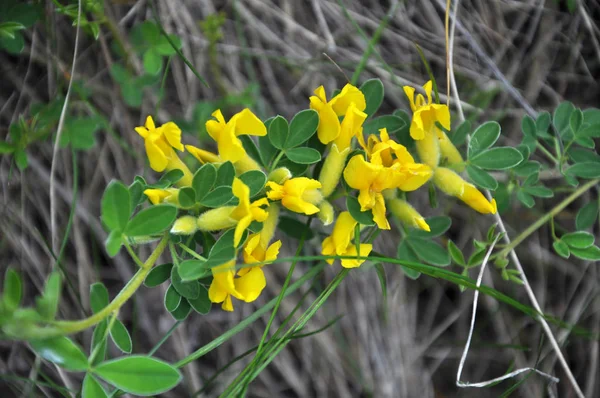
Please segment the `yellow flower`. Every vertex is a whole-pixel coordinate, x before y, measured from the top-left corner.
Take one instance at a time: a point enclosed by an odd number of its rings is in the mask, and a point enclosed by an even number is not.
[[[237,221],[237,223],[234,234],[234,245],[236,248],[239,244],[243,233],[253,221],[262,222],[266,220],[268,215],[267,211],[260,207],[269,204],[268,200],[265,197],[250,203],[250,191],[248,186],[243,183],[240,179],[235,178],[232,187],[233,194],[239,199],[239,204],[231,213],[231,217]]]
[[[185,147],[189,153],[197,159],[201,164],[210,163],[217,163],[222,162],[218,155],[209,151],[204,150],[191,145],[186,145]]]
[[[398,188],[404,191],[413,191],[417,189],[427,182],[432,174],[432,170],[427,164],[415,163],[414,159],[407,149],[407,148],[391,139],[388,134],[386,128],[379,129],[380,135],[379,139],[373,134],[368,137],[368,142],[365,143],[361,133],[359,136],[359,142],[365,151],[370,162],[377,165],[382,165],[392,169],[401,176],[398,180]]]
[[[156,205],[162,203],[168,203],[178,205],[178,198],[179,190],[174,188],[169,188],[165,189],[147,189],[142,192],[146,195],[153,205]]]
[[[227,123],[220,110],[215,111],[212,115],[217,120],[210,120],[206,122],[206,127],[208,134],[216,141],[218,148],[219,156],[222,161],[230,161],[234,163],[239,161],[247,155],[239,138],[240,135],[246,135],[265,136],[267,133],[266,127],[262,121],[248,109],[245,109],[231,117]]]
[[[208,291],[210,301],[214,303],[222,303],[222,309],[226,311],[233,311],[232,297],[247,302],[251,302],[256,300],[266,285],[266,281],[263,270],[258,267],[254,267],[239,278],[235,278],[235,260],[231,260],[225,264],[212,268],[213,280]]]
[[[430,166],[434,168],[438,166],[440,158],[440,153],[439,140],[442,136],[443,131],[436,126],[437,121],[446,129],[450,129],[450,112],[446,105],[432,103],[432,82],[428,81],[423,87],[427,97],[427,101],[420,93],[415,98],[415,88],[407,86],[404,87],[404,91],[408,98],[413,112],[413,116],[410,128],[410,135],[416,142],[417,151],[422,161]]]
[[[264,263],[258,267],[261,267],[274,261],[277,257],[282,244],[281,240],[278,240],[272,244],[268,245],[268,246],[261,241],[260,233],[257,233],[250,235],[244,247],[243,256],[245,264]],[[249,271],[252,267],[247,267],[239,270],[237,275],[243,275]]]
[[[305,177],[298,177],[287,180],[281,185],[271,181],[267,182],[267,186],[271,189],[267,193],[267,197],[273,201],[281,200],[283,206],[292,211],[309,215],[319,212],[318,204],[322,201],[323,197],[319,189],[321,186],[321,182]]]
[[[317,131],[318,138],[323,144],[327,144],[333,141],[340,135],[341,125],[338,118],[347,114],[350,107],[353,103],[357,111],[362,113],[366,107],[366,102],[363,94],[358,88],[348,83],[342,90],[342,91],[328,102],[324,87],[320,86],[314,91],[315,95],[310,97],[310,108],[316,110],[319,115],[319,125]]]
[[[239,244],[243,233],[253,221],[263,222],[267,219],[268,213],[260,206],[269,205],[268,201],[265,197],[250,203],[250,189],[239,179],[235,177],[232,187],[233,194],[238,198],[239,202],[238,206],[225,206],[207,211],[200,215],[197,220],[197,225],[200,230],[207,231],[214,231],[229,228],[235,226],[234,237],[234,245],[236,248]]]
[[[407,201],[397,198],[391,198],[388,202],[391,212],[404,223],[412,227],[421,229],[429,232],[430,228],[425,220]]]
[[[359,244],[359,249],[358,253],[353,239],[357,222],[346,210],[338,216],[331,235],[322,242],[322,254],[326,256],[354,256],[365,257],[369,255],[372,249],[372,244]],[[345,268],[354,268],[359,266],[366,260],[362,259],[341,259],[341,265]],[[326,260],[329,264],[333,264],[334,258]]]
[[[174,148],[180,151],[184,151],[184,147],[181,141],[181,131],[175,123],[169,122],[159,127],[156,127],[152,117],[148,116],[144,126],[136,127],[135,131],[144,139],[146,152],[152,169],[158,172],[177,169],[181,170],[184,174],[183,178],[176,183],[181,186],[187,186],[191,185],[192,179],[192,175],[188,168],[177,155]]]
[[[458,198],[477,211],[484,214],[495,214],[497,210],[496,202],[493,198],[491,202],[473,185],[464,180],[456,173],[449,169],[440,167],[435,170],[433,181],[444,193]]]

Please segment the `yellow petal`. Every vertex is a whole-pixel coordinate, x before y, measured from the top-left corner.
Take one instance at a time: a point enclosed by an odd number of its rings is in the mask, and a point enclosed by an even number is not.
[[[222,305],[222,309],[226,311],[231,312],[234,310],[232,300],[231,295],[227,295]]]
[[[450,130],[451,125],[450,120],[450,114],[448,106],[444,104],[432,104],[431,107],[433,115],[434,123],[435,126],[435,121],[439,122],[445,129]],[[439,131],[439,128],[436,129]]]
[[[171,196],[171,192],[168,191],[164,189],[147,189],[142,192],[146,195],[153,205],[159,204],[163,202],[167,197]]]
[[[180,151],[184,151],[184,147],[181,141],[181,137],[182,133],[180,128],[173,122],[169,122],[161,126],[162,132],[167,141],[171,146]]]
[[[236,123],[234,121],[227,124],[225,128],[221,132],[217,141],[218,150],[220,157],[223,161],[230,161],[234,163],[245,157],[246,153],[240,140],[236,137],[235,133]]]
[[[317,130],[317,134],[320,141],[324,144],[328,144],[338,137],[340,133],[340,128],[341,126],[338,117],[331,106],[332,105],[327,104],[323,104],[318,111],[319,117],[319,122]]]
[[[267,193],[268,200],[269,199],[274,201],[278,200],[281,200],[284,196],[285,193],[283,185],[281,185],[273,181],[267,181],[266,186],[270,189]]]
[[[409,86],[405,86],[404,85],[403,90],[407,97],[409,101],[411,109],[414,112],[416,110],[416,106],[414,100],[415,92],[415,88]]]
[[[152,116],[148,115],[145,122],[145,126],[149,131],[154,130],[156,129],[155,124],[153,120]]]
[[[322,243],[322,250],[321,254],[325,256],[329,256],[336,255],[335,249],[335,245],[332,236],[325,238]],[[325,260],[329,265],[333,264],[334,260],[335,259],[327,259]]]
[[[146,152],[149,160],[150,166],[154,171],[161,172],[165,170],[168,164],[168,160],[164,152],[155,143],[148,139],[144,141],[145,143]]]
[[[255,301],[260,295],[266,284],[266,279],[263,270],[259,267],[252,267],[246,274],[241,277],[235,279],[235,285],[236,289],[243,297],[243,301],[248,302]]]
[[[271,262],[277,259],[280,249],[282,245],[282,241],[278,240],[269,246],[266,251],[264,261],[268,261]]]
[[[467,183],[464,190],[463,195],[459,197],[468,205],[480,213],[485,214],[495,214],[497,211],[497,206],[494,198],[491,203],[474,185]]]
[[[348,246],[344,256],[348,256],[367,257],[372,250],[372,244],[359,244],[359,249],[360,253],[357,253],[356,246],[352,244]],[[355,268],[360,266],[365,260],[363,259],[341,259],[341,263],[342,267],[347,268]]]
[[[283,206],[290,210],[294,212],[310,215],[315,214],[319,212],[319,208],[316,206],[301,199],[301,198],[294,196],[284,196],[281,202]]]
[[[145,139],[146,137],[147,139],[149,135],[149,131],[144,127],[135,127],[135,129],[134,130],[141,136]]]
[[[318,99],[322,102],[327,102],[326,93],[323,85],[320,86],[314,90],[314,93]]]
[[[244,135],[264,136],[268,133],[264,124],[250,109],[246,108],[234,116],[236,124],[235,131],[235,136]]]
[[[344,170],[344,178],[347,184],[352,188],[362,190],[368,190],[379,174],[382,170],[382,166],[377,166],[365,161],[364,157],[361,155],[355,155],[350,160]]]
[[[391,228],[389,223],[386,217],[386,209],[384,199],[382,194],[378,193],[375,196],[375,205],[372,210],[373,215],[373,219],[377,225],[381,229],[388,230]]]
[[[416,190],[422,186],[432,177],[433,171],[430,167],[424,164],[414,164],[406,167],[404,171],[404,175],[402,180],[397,187],[403,191],[407,192]]]
[[[348,109],[353,102],[360,112],[364,111],[366,107],[366,103],[364,95],[358,88],[350,84],[346,84],[338,95],[335,96],[330,102],[335,112],[339,117],[345,115]]]
[[[198,148],[191,145],[186,145],[185,147],[189,153],[196,158],[199,162],[203,164],[208,163],[216,163],[220,162],[219,156],[211,152]]]
[[[214,140],[218,142],[220,135],[226,124],[224,118],[220,109],[218,109],[211,115],[217,119],[215,120],[208,120],[205,125],[207,131],[210,136]]]
[[[428,99],[427,104],[431,104],[432,102],[432,90],[433,84],[431,80],[430,80],[424,84],[423,87],[424,90]]]
[[[332,236],[336,254],[341,255],[344,253],[351,240],[354,235],[354,228],[358,223],[351,215],[348,211],[345,211],[340,213],[334,227],[332,232]]]

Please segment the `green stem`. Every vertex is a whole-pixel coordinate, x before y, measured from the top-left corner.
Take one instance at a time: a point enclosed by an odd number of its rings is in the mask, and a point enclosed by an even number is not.
[[[127,239],[123,239],[123,244],[128,252],[130,256],[139,267],[141,268],[145,265],[144,264],[133,250]]]
[[[119,310],[133,295],[142,284],[148,274],[166,247],[169,241],[168,236],[164,236],[156,248],[146,261],[110,304],[97,313],[85,319],[76,321],[59,321],[52,324],[59,329],[62,333],[67,334],[75,333],[84,330],[97,324],[109,316],[114,312]]]
[[[566,207],[584,193],[593,187],[600,183],[600,179],[596,179],[590,181],[579,188],[551,210],[540,218],[507,245],[504,249],[494,256],[494,258],[501,258],[506,257],[509,253],[529,236],[551,219],[559,213]]]
[[[228,340],[247,327],[263,315],[274,307],[277,300],[275,298],[246,318],[237,325],[228,331],[224,333],[212,341],[181,360],[174,365],[175,367],[180,368],[207,354]],[[297,281],[288,288],[285,294],[286,296],[294,292],[308,280],[312,278],[322,271],[325,266],[325,262],[313,268],[312,268]]]
[[[272,163],[272,164],[270,167],[270,171],[272,172],[276,167],[279,162],[285,153],[284,149],[283,151],[282,149],[277,156]]]

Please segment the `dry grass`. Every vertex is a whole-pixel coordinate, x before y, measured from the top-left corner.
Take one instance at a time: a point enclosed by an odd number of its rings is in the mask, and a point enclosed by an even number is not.
[[[388,397],[498,396],[516,380],[484,390],[458,390],[455,386],[456,370],[468,330],[472,292],[460,293],[456,286],[426,277],[413,281],[388,264],[388,298],[384,304],[376,274],[372,268],[354,271],[306,328],[314,331],[339,314],[345,315],[335,326],[317,335],[291,343],[251,386],[252,397],[364,396]],[[329,91],[346,81],[338,66],[350,77],[367,46],[336,1],[249,0],[229,1],[159,0],[159,15],[166,30],[182,37],[184,53],[212,86],[206,89],[180,60],[173,60],[157,119],[190,118],[197,103],[244,92],[251,83],[259,84],[253,99],[261,116],[279,114],[289,116],[306,107],[313,89],[323,83]],[[464,0],[460,4],[454,57],[458,88],[468,117],[501,119],[506,144],[520,142],[520,119],[529,105],[536,110],[552,109],[566,98],[579,106],[598,106],[600,67],[599,29],[600,5],[591,1],[573,15],[553,1],[496,1]],[[79,175],[75,216],[63,264],[75,289],[65,289],[59,316],[70,319],[84,316],[77,301],[89,312],[88,285],[102,280],[114,295],[132,274],[134,266],[124,252],[111,261],[102,249],[106,235],[99,222],[99,203],[105,185],[114,178],[129,182],[138,173],[157,178],[145,168],[142,143],[132,129],[157,107],[157,95],[148,92],[140,110],[126,107],[108,71],[118,59],[111,47],[116,32],[126,42],[131,25],[152,18],[148,1],[107,3],[107,15],[116,29],[103,28],[98,42],[82,36],[76,75],[93,91],[92,104],[109,118],[113,130],[137,155],[132,157],[108,131],[99,132],[97,146],[77,159]],[[53,144],[49,140],[29,146],[30,168],[19,174],[7,156],[0,157],[1,197],[0,271],[12,265],[26,275],[28,304],[40,289],[53,261],[49,251],[50,233],[49,183]],[[548,387],[544,379],[532,374],[514,394],[521,396],[574,396],[537,322],[484,296],[463,380],[476,381],[499,376],[512,367],[535,366],[562,379],[560,384]],[[444,1],[403,2],[375,47],[387,65],[372,55],[361,78],[379,77],[386,87],[385,111],[407,107],[400,84],[420,85],[427,78],[413,43],[418,43],[431,63],[441,88],[445,86]],[[64,94],[73,55],[74,29],[63,16],[50,19],[51,36],[41,23],[28,32],[26,50],[17,58],[0,53],[0,135],[5,136],[9,126],[32,105]],[[544,311],[594,331],[600,330],[599,276],[596,264],[564,260],[552,252],[549,232],[543,229],[516,249]],[[250,305],[240,305],[233,315],[214,309],[208,316],[191,316],[156,354],[174,362],[224,332],[278,293],[288,268],[283,264],[267,267],[268,286],[260,300]],[[134,352],[148,352],[175,323],[162,306],[162,290],[143,289],[121,315],[134,336]],[[167,396],[186,396],[199,389],[215,371],[260,341],[266,318],[186,368],[185,384]],[[554,329],[572,370],[587,397],[598,396],[598,342]],[[439,208],[426,214],[450,214],[454,221],[449,237],[468,253],[473,238],[482,238],[492,221],[445,200]],[[72,206],[73,174],[70,151],[61,149],[56,160],[58,232],[62,238]],[[0,374],[28,377],[36,359],[24,344],[1,342]],[[390,7],[387,2],[346,1],[351,16],[370,37]],[[222,38],[216,45],[216,65],[211,66],[207,40],[197,22],[219,11],[227,15]],[[531,211],[517,205],[503,217],[512,237],[531,223],[553,203],[547,203]],[[491,268],[483,282],[529,305],[523,288],[503,281]],[[21,396],[28,388],[25,382],[0,377],[2,396]],[[237,373],[247,358],[224,373],[204,395],[215,396]],[[394,256],[398,237],[388,232],[377,239],[376,250]],[[64,386],[54,367],[42,365],[39,373]],[[283,301],[280,320],[288,313],[304,291]],[[556,222],[572,229],[573,212],[567,209]],[[33,388],[35,396],[57,396],[50,387]],[[77,336],[83,347],[89,346],[90,332]],[[129,53],[135,69],[141,72],[141,60]],[[318,295],[319,285],[308,292],[307,302]],[[318,282],[324,284],[334,273],[329,269]],[[78,387],[78,375],[67,374],[68,380]],[[185,139],[192,142],[199,133],[191,130]],[[291,243],[283,251],[290,255],[295,249]],[[75,102],[72,109],[83,109],[83,104]],[[517,89],[523,98],[510,94]]]

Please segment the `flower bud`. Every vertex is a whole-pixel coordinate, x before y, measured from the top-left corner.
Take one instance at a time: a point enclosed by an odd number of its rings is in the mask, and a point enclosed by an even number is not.
[[[319,181],[322,186],[321,191],[325,199],[332,194],[336,188],[338,184],[346,163],[346,159],[351,149],[348,147],[340,152],[336,144],[332,144],[330,151],[326,158],[319,176]]]
[[[188,215],[179,218],[176,220],[170,232],[173,234],[182,235],[190,235],[194,233],[198,230],[197,223],[197,218],[193,216]]]
[[[334,222],[335,217],[335,213],[333,207],[329,201],[325,200],[323,200],[318,206],[320,210],[317,214],[318,218],[322,221],[325,226],[329,225]]]
[[[268,181],[271,181],[276,183],[277,184],[281,185],[292,177],[290,170],[284,167],[279,167],[269,173],[268,177]]]
[[[430,227],[424,219],[407,201],[398,198],[394,198],[389,200],[388,204],[391,211],[400,221],[409,226],[427,231],[428,232],[430,231]]]

